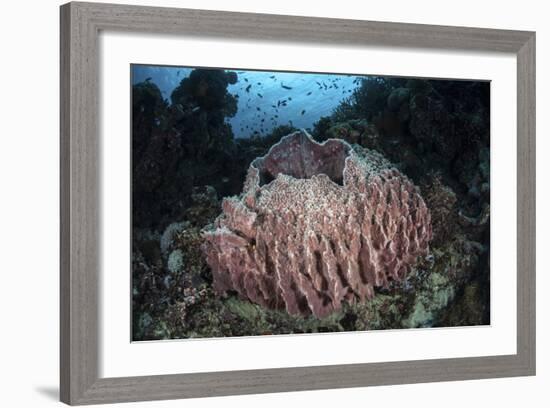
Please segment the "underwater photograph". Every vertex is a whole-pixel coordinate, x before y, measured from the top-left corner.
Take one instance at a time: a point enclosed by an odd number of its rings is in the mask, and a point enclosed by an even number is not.
[[[132,341],[474,326],[490,325],[490,81],[395,77],[376,75],[272,71],[131,64],[131,223]]]

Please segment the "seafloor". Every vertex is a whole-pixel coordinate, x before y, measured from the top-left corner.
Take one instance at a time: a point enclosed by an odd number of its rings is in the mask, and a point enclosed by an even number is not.
[[[490,324],[489,273],[489,140],[489,82],[369,77],[361,79],[360,86],[328,116],[322,117],[308,130],[318,142],[334,137],[380,152],[417,185],[431,213],[433,235],[428,256],[420,259],[405,282],[385,289],[377,288],[373,300],[344,305],[342,309],[323,319],[290,315],[283,310],[268,310],[238,297],[236,292],[217,297],[212,288],[212,275],[200,247],[203,241],[200,231],[221,213],[221,198],[241,193],[247,168],[254,158],[264,155],[272,145],[296,129],[289,125],[279,126],[263,134],[237,139],[226,119],[237,112],[236,98],[226,88],[239,80],[236,74],[217,70],[196,70],[175,89],[169,103],[151,79],[132,85],[132,337],[134,341],[202,337],[235,336],[479,325]]]

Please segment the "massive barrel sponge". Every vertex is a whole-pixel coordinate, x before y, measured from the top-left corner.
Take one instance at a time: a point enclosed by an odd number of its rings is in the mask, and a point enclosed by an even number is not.
[[[417,187],[377,152],[351,146],[341,139],[330,139],[321,144],[317,143],[303,130],[282,138],[280,142],[272,147],[266,156],[255,159],[250,165],[241,196],[223,199],[223,213],[203,233],[205,241],[202,247],[212,271],[214,288],[219,295],[232,290],[253,302],[269,308],[284,309],[291,314],[326,316],[341,307],[343,301],[352,302],[374,297],[374,287],[387,287],[391,281],[400,281],[405,278],[418,256],[427,254],[431,231],[430,215]]]

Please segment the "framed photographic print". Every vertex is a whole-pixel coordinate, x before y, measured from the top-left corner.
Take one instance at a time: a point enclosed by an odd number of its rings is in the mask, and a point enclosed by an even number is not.
[[[61,400],[71,405],[529,375],[535,374],[535,33],[528,32],[88,3],[70,3],[61,7]]]

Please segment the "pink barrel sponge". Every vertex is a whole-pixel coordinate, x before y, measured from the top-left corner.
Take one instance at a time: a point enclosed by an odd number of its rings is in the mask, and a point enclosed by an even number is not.
[[[214,289],[219,294],[233,291],[255,303],[269,308],[284,309],[291,314],[325,316],[341,308],[343,302],[360,301],[374,297],[374,287],[388,287],[391,281],[401,281],[406,277],[419,256],[426,255],[432,234],[429,211],[416,186],[377,152],[350,145],[341,139],[330,139],[319,145],[304,130],[287,135],[264,156],[256,159],[250,165],[241,196],[223,199],[223,213],[203,233],[205,240],[202,248],[213,274]]]

